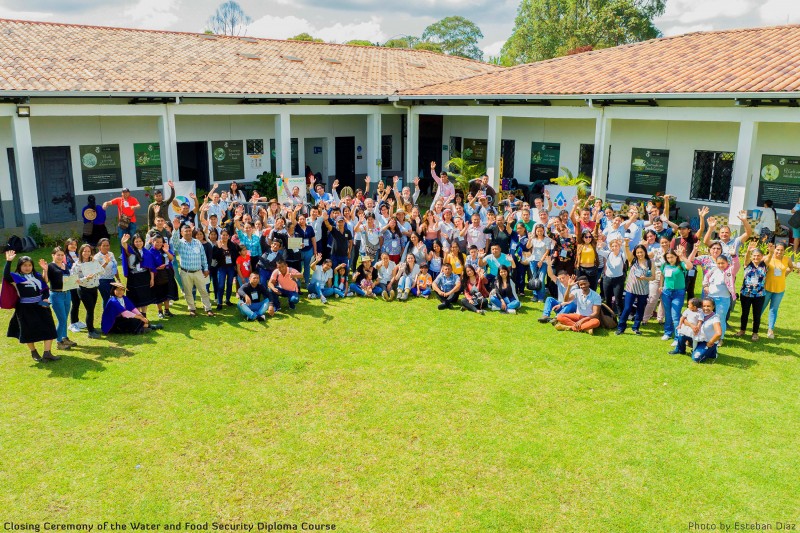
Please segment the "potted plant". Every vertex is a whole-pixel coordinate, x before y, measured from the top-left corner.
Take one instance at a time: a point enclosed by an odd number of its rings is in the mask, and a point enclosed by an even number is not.
[[[456,156],[447,161],[443,167],[449,169],[448,176],[454,183],[454,187],[462,192],[462,198],[466,199],[467,195],[469,194],[470,182],[481,177],[486,171],[486,166],[482,163],[474,163],[463,158],[458,153]]]
[[[588,198],[591,193],[591,187],[592,181],[590,177],[582,173],[580,173],[575,177],[567,167],[560,167],[563,172],[561,176],[551,179],[550,181],[555,184],[561,186],[576,186],[579,199],[584,200]]]

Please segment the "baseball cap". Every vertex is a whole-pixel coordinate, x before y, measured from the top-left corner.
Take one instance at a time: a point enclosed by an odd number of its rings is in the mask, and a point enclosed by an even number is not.
[[[677,226],[681,229],[691,229],[691,227],[689,223],[687,222],[683,222]]]

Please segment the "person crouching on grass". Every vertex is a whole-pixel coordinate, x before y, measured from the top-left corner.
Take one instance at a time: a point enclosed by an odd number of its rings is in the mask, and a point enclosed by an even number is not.
[[[591,289],[589,279],[584,276],[580,276],[576,281],[580,290],[576,292],[571,291],[572,280],[569,281],[565,291],[565,304],[575,300],[577,308],[575,313],[566,313],[557,315],[558,324],[554,325],[556,329],[562,331],[569,330],[579,332],[584,331],[592,335],[595,328],[600,326],[600,316],[602,300],[599,294]]]
[[[441,272],[434,281],[432,287],[441,302],[437,308],[441,310],[453,308],[453,304],[457,303],[461,287],[461,282],[460,277],[452,273],[451,267],[449,263],[443,263]]]
[[[118,282],[111,282],[112,293],[103,311],[101,324],[101,328],[104,334],[114,333],[133,334],[141,334],[157,329],[162,329],[162,326],[151,325],[145,315],[142,314],[136,306],[125,294],[127,290],[124,285]]]
[[[280,310],[280,297],[283,296],[288,299],[290,309],[294,309],[299,301],[299,288],[296,280],[303,277],[303,274],[292,268],[289,268],[286,261],[282,259],[277,261],[277,269],[272,272],[268,285],[270,293],[271,303],[268,308],[268,312],[269,316],[273,316],[275,312]]]
[[[258,320],[259,321],[265,321],[265,315],[270,304],[270,299],[268,291],[260,283],[260,275],[255,272],[250,274],[248,282],[240,287],[237,292],[239,299],[237,306],[240,312],[245,316],[248,321]]]

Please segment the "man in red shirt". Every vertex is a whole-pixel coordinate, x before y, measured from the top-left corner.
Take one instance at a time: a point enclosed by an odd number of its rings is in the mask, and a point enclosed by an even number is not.
[[[280,296],[285,296],[288,300],[290,309],[294,309],[299,300],[299,288],[296,280],[304,276],[294,268],[289,268],[285,260],[281,259],[277,261],[277,269],[273,271],[268,284],[268,288],[270,292],[271,304],[268,309],[269,316],[273,316],[276,311],[280,310]]]
[[[103,203],[103,208],[106,209],[112,205],[117,207],[118,211],[118,223],[117,227],[118,233],[118,237],[121,241],[123,235],[127,234],[132,237],[136,232],[137,228],[135,211],[141,207],[137,199],[131,195],[129,188],[122,188],[121,196]]]

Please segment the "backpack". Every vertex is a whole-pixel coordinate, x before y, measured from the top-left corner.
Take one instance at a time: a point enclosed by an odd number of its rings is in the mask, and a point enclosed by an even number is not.
[[[38,246],[35,240],[30,236],[26,236],[22,241],[23,248],[22,251],[25,252],[29,252],[37,249]]]
[[[18,254],[23,251],[23,240],[19,236],[13,235],[9,237],[9,238],[5,246],[5,251],[12,250]]]
[[[606,304],[602,304],[601,306],[599,319],[602,327],[606,329],[614,329],[617,327],[618,323],[617,319],[613,311]]]

